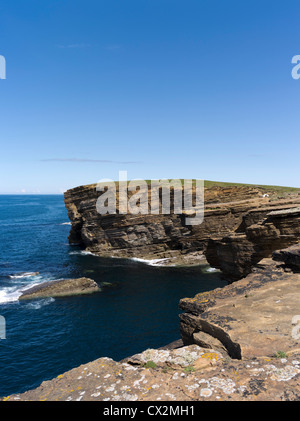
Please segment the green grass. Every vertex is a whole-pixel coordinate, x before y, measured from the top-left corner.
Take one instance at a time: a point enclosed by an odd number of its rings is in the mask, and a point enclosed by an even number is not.
[[[204,180],[204,185],[206,188],[219,187],[230,187],[234,186],[241,187],[249,187],[258,188],[279,193],[294,192],[300,192],[300,188],[284,186],[268,185],[249,184],[245,183],[225,182],[206,180]],[[144,180],[149,184],[150,184],[152,180]],[[184,179],[180,179],[180,180],[182,184]]]
[[[208,188],[215,187],[215,186],[226,187],[236,186],[241,187],[248,187],[259,188],[265,190],[272,191],[280,193],[280,192],[284,193],[285,192],[300,192],[300,188],[284,186],[266,185],[247,184],[243,183],[226,182],[222,182],[214,181],[204,180],[204,186]]]
[[[206,188],[219,187],[231,187],[235,186],[240,187],[247,187],[258,188],[267,192],[280,194],[293,193],[300,193],[300,188],[284,186],[269,185],[249,184],[245,183],[225,182],[206,180],[204,180],[204,185]],[[149,186],[150,183],[151,185],[151,180],[145,180]],[[184,179],[180,179],[180,180],[182,184]],[[171,179],[168,180],[171,181]],[[130,181],[129,179],[128,182]]]
[[[277,351],[274,356],[276,358],[286,358],[287,356],[287,354],[283,351]]]
[[[192,366],[188,366],[184,368],[184,370],[186,373],[190,373],[195,372],[195,368]]]
[[[156,363],[151,360],[147,361],[144,365],[144,369],[145,368],[155,369],[157,367]]]

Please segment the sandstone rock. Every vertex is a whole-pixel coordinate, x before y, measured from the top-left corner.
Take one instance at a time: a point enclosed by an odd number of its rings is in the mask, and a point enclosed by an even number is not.
[[[300,242],[300,207],[278,209],[275,211],[270,212],[270,208],[261,209],[256,211],[250,211],[244,215],[240,230],[241,232],[231,234],[221,239],[210,239],[205,253],[208,263],[212,266],[220,269],[228,280],[235,280],[240,279],[248,275],[256,264],[262,259],[267,257],[271,257],[273,252],[275,251]]]
[[[120,401],[132,402],[141,401],[159,402],[170,401],[271,401],[292,400],[296,401],[300,399],[299,379],[300,375],[300,353],[296,353],[285,358],[255,358],[251,360],[234,360],[222,358],[216,359],[215,352],[204,354],[194,361],[191,366],[185,367],[180,366],[148,368],[140,365],[133,365],[126,363],[116,362],[109,358],[100,358],[87,364],[82,365],[62,374],[51,380],[43,382],[38,388],[22,393],[4,397],[2,401],[104,401],[108,404]],[[194,346],[182,350],[183,353],[195,352]],[[203,352],[198,348],[197,353]]]
[[[148,349],[118,363],[109,358],[101,358],[73,369],[51,380],[44,382],[36,389],[3,398],[4,401],[36,401],[40,400],[83,401],[206,401],[232,400],[237,401],[283,401],[300,399],[300,361],[299,310],[300,295],[299,288],[300,274],[293,269],[287,272],[284,264],[265,257],[255,268],[254,272],[243,279],[221,288],[199,294],[192,298],[185,298],[180,301],[180,306],[185,312],[180,315],[182,339],[159,349]],[[286,250],[282,250],[282,256],[298,251],[297,247],[293,246]],[[194,342],[203,343],[203,348]]]
[[[154,363],[155,367],[173,367],[179,366],[182,368],[193,366],[195,362],[202,358],[216,361],[223,358],[221,354],[217,351],[213,349],[207,349],[200,347],[196,345],[192,345],[188,346],[182,347],[173,350],[161,349],[148,349],[138,354],[132,356],[125,361],[131,364],[145,366],[150,362]]]
[[[173,213],[173,201],[171,193],[171,214],[147,215],[116,214],[98,215],[96,208],[96,202],[100,194],[96,189],[96,184],[69,189],[65,194],[65,204],[72,224],[69,239],[70,243],[75,243],[100,256],[151,259],[169,258],[163,265],[186,265],[206,263],[203,257],[208,253],[210,262],[217,261],[215,250],[220,250],[221,246],[211,247],[206,251],[210,239],[219,240],[233,233],[240,233],[246,236],[241,249],[239,241],[242,237],[229,240],[236,246],[230,252],[230,244],[225,245],[228,261],[227,268],[231,266],[229,273],[235,264],[233,260],[237,261],[237,268],[236,278],[244,277],[249,267],[249,261],[253,255],[253,243],[246,235],[245,228],[260,221],[270,211],[299,205],[300,199],[277,201],[270,202],[270,198],[262,198],[262,190],[255,187],[241,186],[221,187],[217,186],[205,189],[205,217],[202,225],[186,226],[184,217]],[[244,258],[245,265],[239,263],[246,248],[249,259]],[[222,263],[217,263],[210,266],[222,268]],[[281,234],[279,249],[283,244]],[[152,190],[149,185],[149,197]]]
[[[290,266],[294,268],[300,269],[300,244],[296,244],[296,245],[290,247],[286,249],[280,250],[276,252],[273,252],[273,259],[276,261],[282,262],[289,266]]]
[[[228,354],[228,353],[225,347],[220,340],[203,331],[197,331],[193,333],[193,342],[199,346],[205,348],[211,349],[212,348],[222,353],[223,354]]]
[[[263,264],[256,268],[255,272],[242,279],[220,289],[197,295],[191,299],[187,298],[180,301],[180,307],[186,312],[180,315],[181,321],[181,333],[184,344],[191,344],[196,342],[199,332],[203,332],[220,341],[232,358],[251,358],[261,356],[272,357],[279,349],[289,353],[300,348],[300,338],[292,334],[293,323],[293,317],[299,313],[300,292],[299,287],[300,277],[299,273],[286,272],[282,266],[271,259],[265,259]]]
[[[91,279],[87,278],[79,278],[77,279],[68,279],[53,281],[45,282],[28,289],[23,292],[19,299],[20,300],[24,300],[40,298],[51,297],[58,297],[74,295],[87,294],[96,292],[101,291],[97,283]]]

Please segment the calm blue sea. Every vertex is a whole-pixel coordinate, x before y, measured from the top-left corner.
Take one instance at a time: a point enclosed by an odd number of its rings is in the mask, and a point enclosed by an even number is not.
[[[0,197],[0,316],[4,317],[6,322],[5,339],[0,339],[0,397],[38,387],[42,381],[50,379],[70,369],[103,356],[118,360],[151,347],[159,347],[180,338],[179,328],[178,305],[180,298],[192,296],[199,292],[225,286],[225,281],[221,280],[218,272],[210,272],[208,267],[198,267],[181,269],[158,267],[127,259],[105,259],[82,252],[78,247],[69,245],[67,239],[70,227],[62,196],[4,196]],[[22,290],[34,284],[56,279],[86,276],[98,282],[102,289],[99,293],[85,296],[40,299],[28,302],[18,302]]]

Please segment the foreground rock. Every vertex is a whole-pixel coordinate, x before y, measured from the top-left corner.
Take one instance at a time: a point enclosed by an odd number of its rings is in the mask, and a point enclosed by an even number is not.
[[[274,261],[271,257],[261,261],[252,274],[241,280],[219,289],[197,295],[193,298],[188,298],[180,300],[180,307],[186,312],[180,315],[181,321],[181,333],[184,344],[195,343],[201,345],[214,343],[216,349],[226,349],[230,356],[237,359],[264,356],[270,357],[280,350],[290,354],[300,349],[300,335],[294,334],[293,325],[299,314],[300,292],[300,274],[282,262]],[[298,254],[299,246],[275,254],[278,261],[281,254],[283,259],[288,255]]]
[[[134,356],[133,363],[116,362],[109,358],[100,358],[90,363],[82,365],[56,377],[52,380],[43,382],[39,387],[33,390],[3,398],[6,401],[151,401],[191,401],[208,400],[213,401],[286,400],[300,400],[299,382],[300,366],[300,353],[291,355],[285,358],[257,358],[250,360],[233,360],[229,358],[225,358],[215,350],[202,348],[196,345],[191,345],[173,350],[157,350],[149,349],[140,354]]]
[[[300,316],[299,312],[300,292],[300,274],[295,268],[300,244],[274,253],[275,260],[268,258],[261,261],[250,275],[223,288],[199,294],[192,298],[185,298],[180,301],[180,306],[185,312],[180,315],[182,340],[160,349],[149,349],[118,362],[108,358],[101,358],[73,369],[49,381],[45,381],[37,389],[2,398],[11,401],[37,401],[41,400],[60,401],[192,401],[205,400],[218,401],[223,400],[244,401],[277,401],[300,400]]]
[[[68,279],[53,281],[46,282],[28,289],[24,291],[22,295],[19,298],[19,300],[24,300],[40,298],[51,297],[58,297],[74,295],[88,294],[100,291],[98,284],[93,280],[89,278],[82,277],[77,279]]]

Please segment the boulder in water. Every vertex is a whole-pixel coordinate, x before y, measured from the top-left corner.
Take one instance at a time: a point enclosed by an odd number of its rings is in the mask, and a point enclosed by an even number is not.
[[[38,298],[55,297],[61,297],[65,296],[87,294],[101,291],[98,285],[93,279],[83,277],[82,278],[72,279],[66,279],[54,281],[45,282],[28,289],[23,292],[19,299],[20,300],[25,300]]]

